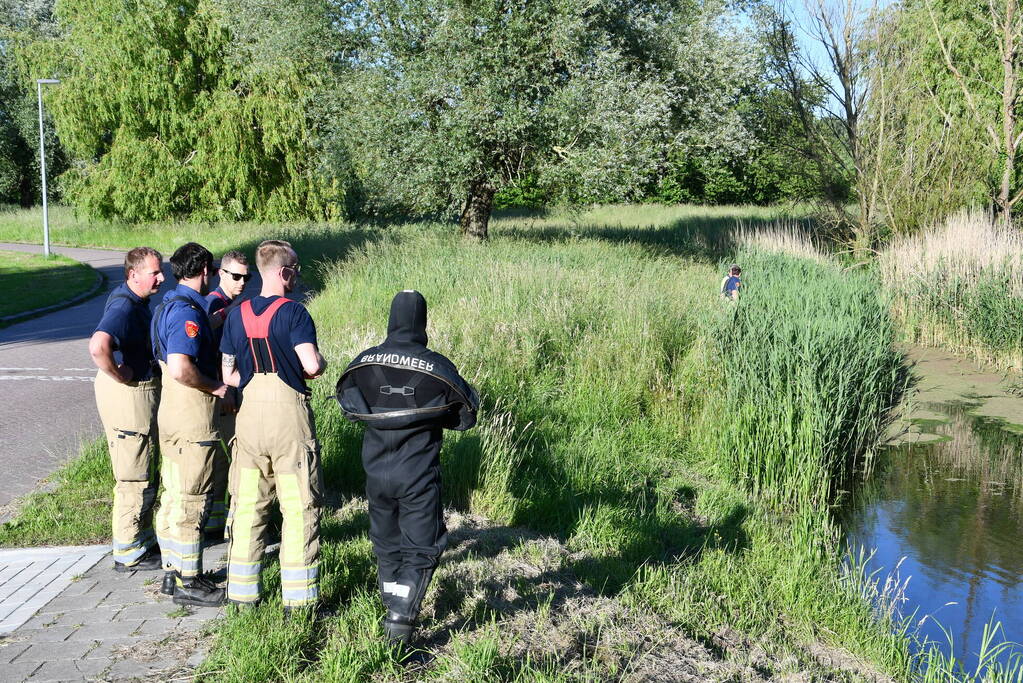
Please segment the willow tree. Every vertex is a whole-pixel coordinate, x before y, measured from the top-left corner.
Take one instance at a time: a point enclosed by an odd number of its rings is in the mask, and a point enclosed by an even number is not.
[[[339,135],[349,144],[368,196],[379,206],[391,203],[422,212],[449,211],[459,215],[462,233],[485,239],[496,191],[525,177],[579,201],[633,197],[656,170],[669,135],[673,92],[663,77],[636,55],[642,50],[641,41],[644,23],[643,3],[622,4],[621,25],[586,0],[354,0],[341,5],[346,38],[342,53],[350,70],[342,97],[346,114],[339,119]]]
[[[235,18],[222,3],[212,0],[58,0],[55,10],[63,32],[61,39],[20,45],[31,76],[57,76],[63,82],[48,93],[48,103],[61,138],[76,163],[62,179],[65,196],[91,216],[139,221],[179,216],[195,219],[287,219],[325,216],[332,212],[332,189],[318,177],[308,118],[303,107],[325,66],[326,55],[308,54],[297,60],[250,61],[231,26]]]

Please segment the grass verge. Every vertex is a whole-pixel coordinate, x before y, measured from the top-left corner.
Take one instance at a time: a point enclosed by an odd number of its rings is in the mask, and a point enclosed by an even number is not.
[[[0,318],[17,314],[66,301],[89,290],[96,282],[96,272],[88,266],[65,257],[54,255],[48,258],[39,255],[20,252],[0,250]]]
[[[845,285],[840,269],[814,266],[794,288],[803,298],[779,290],[794,266],[786,256],[762,255],[749,285],[764,291],[732,308],[718,301],[716,267],[681,255],[706,251],[685,229],[564,226],[499,222],[490,245],[467,244],[427,228],[410,227],[359,249],[326,273],[326,286],[311,306],[327,357],[343,361],[383,336],[389,300],[397,290],[415,286],[428,298],[431,344],[456,360],[482,392],[485,413],[478,430],[448,437],[442,456],[447,507],[487,523],[455,540],[442,562],[423,613],[426,664],[405,669],[380,642],[374,564],[359,503],[363,480],[358,458],[360,431],[343,420],[321,385],[315,399],[327,479],[350,502],[324,519],[323,598],[328,614],[305,630],[279,630],[281,643],[256,644],[253,634],[280,629],[277,569],[263,575],[269,600],[260,611],[229,619],[203,670],[235,681],[263,677],[303,680],[569,680],[641,679],[675,660],[694,680],[792,674],[870,678],[909,667],[905,642],[878,623],[851,579],[842,576],[836,530],[827,516],[827,491],[774,506],[766,491],[741,477],[716,436],[725,422],[759,410],[762,424],[779,424],[792,408],[814,414],[790,425],[809,434],[823,424],[862,427],[849,438],[831,441],[835,431],[788,443],[802,463],[776,478],[777,488],[809,490],[833,473],[854,471],[877,425],[866,424],[869,411],[897,394],[898,373],[863,373],[837,387],[870,392],[858,414],[859,397],[818,395],[797,403],[806,384],[789,384],[781,374],[760,378],[782,401],[738,404],[728,382],[770,370],[766,365],[740,372],[721,351],[723,329],[752,350],[761,328],[735,322],[737,309],[750,319],[787,314],[805,335],[764,338],[772,354],[806,352],[808,380],[818,373],[833,376],[846,358],[827,349],[836,340],[892,369],[900,363],[890,346],[892,332],[872,282],[857,280]],[[819,321],[845,296],[855,300],[831,337]],[[822,463],[816,449],[827,444],[828,470],[808,483],[800,479]],[[823,652],[845,652],[847,665],[828,664]],[[736,433],[750,424],[740,421],[724,425]]]
[[[20,503],[16,518],[0,526],[0,547],[18,547],[98,543],[109,541],[110,535],[112,491],[114,482],[105,440],[101,438],[83,445],[80,457],[69,460],[50,479],[51,485],[44,490],[31,494]]]

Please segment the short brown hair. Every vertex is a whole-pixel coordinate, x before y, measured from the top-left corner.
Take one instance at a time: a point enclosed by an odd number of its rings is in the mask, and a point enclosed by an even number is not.
[[[125,279],[128,279],[130,270],[140,270],[147,257],[154,256],[161,264],[163,259],[160,252],[150,247],[142,246],[131,249],[126,255],[124,262],[124,269]]]
[[[248,266],[248,260],[246,255],[240,251],[236,250],[232,250],[223,254],[220,260],[220,267],[223,267],[225,263],[236,263],[240,265]]]
[[[280,240],[266,240],[261,243],[257,249],[256,257],[257,267],[260,272],[269,271],[288,265],[291,253],[295,252],[289,242]]]

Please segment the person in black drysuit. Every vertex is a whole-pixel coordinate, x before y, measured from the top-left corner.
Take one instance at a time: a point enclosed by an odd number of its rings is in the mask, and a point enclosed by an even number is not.
[[[426,347],[427,304],[423,296],[414,290],[399,292],[392,301],[386,341],[357,355],[338,381],[336,397],[347,419],[366,424],[362,450],[370,521],[370,536],[377,558],[381,596],[387,612],[383,625],[390,641],[408,644],[428,585],[447,542],[441,497],[440,453],[444,429],[467,430],[475,424],[479,401],[476,391],[460,376],[453,362]]]

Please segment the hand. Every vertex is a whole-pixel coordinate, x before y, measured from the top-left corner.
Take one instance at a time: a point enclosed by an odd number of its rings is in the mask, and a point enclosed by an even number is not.
[[[217,389],[211,392],[211,394],[219,398],[223,399],[225,396],[229,387],[225,384],[222,383]]]
[[[126,384],[130,382],[134,375],[133,371],[130,366],[122,363],[115,368],[120,378],[121,383]]]
[[[230,387],[229,389],[225,394],[221,402],[221,415],[227,415],[238,413],[237,391]]]

